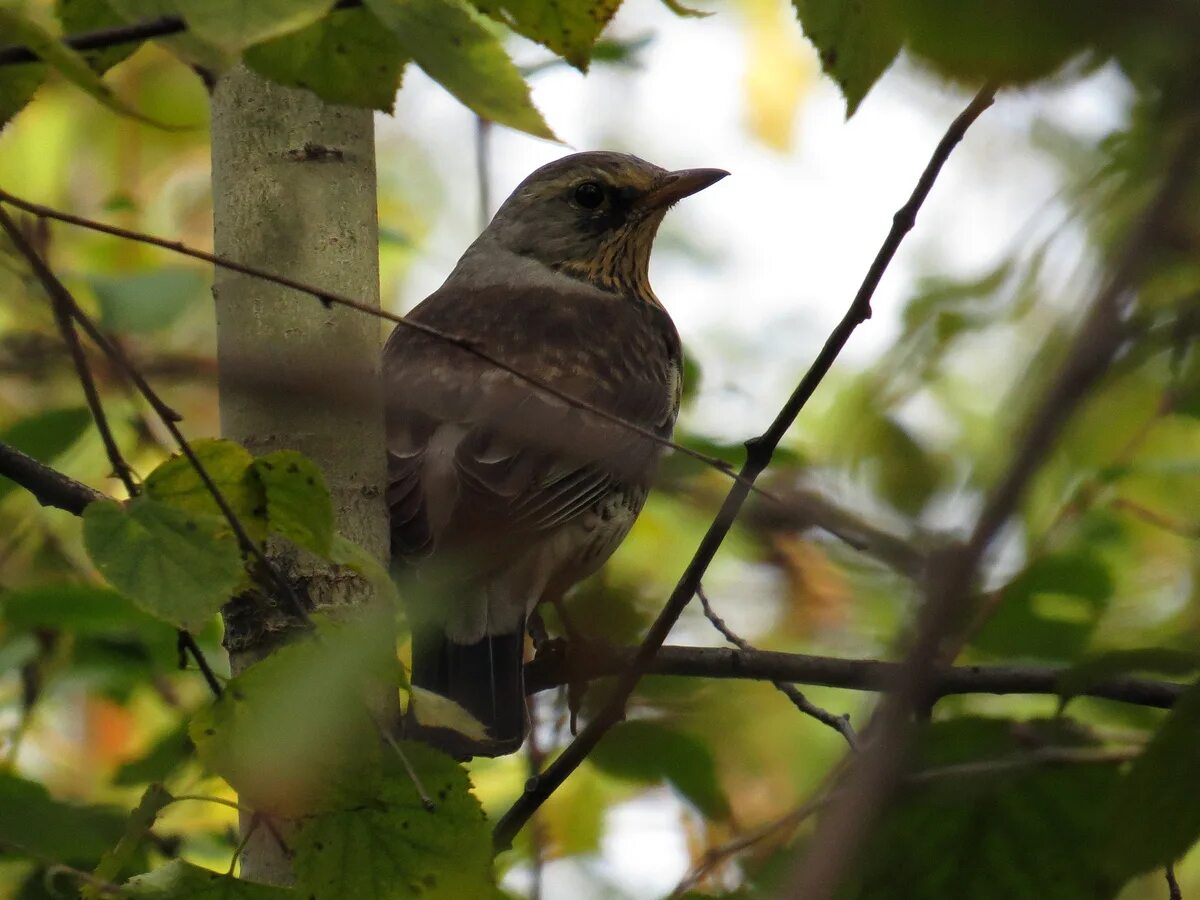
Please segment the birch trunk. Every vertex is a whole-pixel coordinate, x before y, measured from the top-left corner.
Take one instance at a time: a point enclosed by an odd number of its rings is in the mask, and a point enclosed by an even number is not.
[[[212,169],[215,253],[378,305],[377,204],[372,112],[327,105],[308,93],[268,82],[239,67],[219,80],[212,97]],[[313,297],[219,268],[215,274],[221,427],[224,436],[242,444],[256,455],[284,448],[302,451],[322,468],[332,492],[337,531],[387,562],[387,515],[383,500],[384,446],[379,380],[380,320],[350,309],[326,308]],[[226,642],[235,674],[286,641],[291,624],[283,614],[263,610],[259,605],[226,614]],[[287,885],[292,877],[288,861],[266,829],[257,830],[241,859],[244,878]],[[346,583],[318,567],[304,572],[305,592],[317,607],[344,607],[362,599],[361,584]],[[282,560],[281,568],[296,575],[294,561]]]

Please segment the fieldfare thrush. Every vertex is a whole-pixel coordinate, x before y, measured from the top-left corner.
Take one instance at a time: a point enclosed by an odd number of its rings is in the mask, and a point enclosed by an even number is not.
[[[518,750],[529,727],[522,674],[526,621],[539,602],[554,601],[604,563],[628,533],[647,496],[663,447],[642,434],[565,402],[447,341],[398,325],[383,350],[387,405],[388,488],[392,547],[413,629],[412,683],[457,702],[488,728],[488,741],[476,741],[439,728],[437,736],[408,720],[410,731],[460,756],[500,755]],[[560,159],[537,170],[520,184],[460,260],[445,283],[407,317],[464,340],[522,372],[664,438],[671,436],[681,397],[681,346],[677,331],[647,281],[653,237],[670,205],[724,178],[722,169],[664,170],[631,155],[589,151]]]

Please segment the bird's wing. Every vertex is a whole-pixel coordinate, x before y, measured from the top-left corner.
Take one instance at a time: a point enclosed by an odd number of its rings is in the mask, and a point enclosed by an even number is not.
[[[497,560],[537,535],[570,522],[619,485],[643,484],[651,478],[661,448],[654,441],[557,398],[451,344],[401,326],[393,334],[385,351],[385,383],[388,396],[389,490],[394,546],[399,555],[418,555],[438,546],[486,544]],[[465,292],[443,287],[412,313],[412,319],[466,339],[515,368],[626,421],[664,436],[670,433],[677,409],[678,339],[664,312],[614,295],[571,284],[553,290],[497,288]]]

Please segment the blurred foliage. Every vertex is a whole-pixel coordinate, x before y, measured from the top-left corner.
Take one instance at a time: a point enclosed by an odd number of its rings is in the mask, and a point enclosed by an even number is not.
[[[0,479],[0,895],[44,899],[69,867],[123,884],[123,897],[292,897],[224,876],[238,839],[229,806],[233,787],[261,809],[311,813],[299,840],[301,878],[312,897],[339,897],[343,877],[392,885],[390,896],[490,896],[488,824],[517,795],[528,773],[524,758],[475,761],[468,770],[419,747],[406,748],[422,789],[376,739],[355,694],[373,678],[398,683],[395,622],[320,623],[320,639],[299,644],[228,680],[215,612],[230,592],[254,586],[220,510],[117,371],[88,351],[117,440],[146,490],[133,503],[94,505],[84,521],[38,505],[13,483]],[[994,266],[950,279],[926,267],[906,303],[894,343],[856,371],[840,363],[773,464],[766,488],[784,499],[814,491],[845,505],[835,540],[825,507],[777,511],[758,499],[705,579],[713,603],[748,640],[771,650],[879,657],[901,647],[918,593],[908,563],[962,531],[1007,463],[1021,423],[1054,374],[1099,274],[1144,208],[1199,97],[1200,15],[1197,5],[961,0],[742,0],[737,10],[749,50],[747,127],[769,147],[787,148],[815,70],[789,19],[793,14],[852,114],[894,61],[967,87],[1065,82],[1109,65],[1134,97],[1123,125],[1098,141],[1081,141],[1045,122],[1044,152],[1061,163],[1061,186],[1085,252],[1073,265],[1059,237],[1031,231]],[[962,663],[1060,664],[1060,697],[955,697],[936,704],[898,802],[886,811],[847,897],[1165,897],[1160,867],[1178,857],[1185,898],[1200,890],[1195,791],[1200,773],[1197,688],[1169,714],[1077,698],[1090,682],[1134,672],[1194,680],[1200,624],[1200,178],[1193,178],[1175,216],[1147,249],[1148,279],[1129,309],[1126,347],[1051,454],[984,574],[957,656]],[[648,38],[599,37],[618,6],[610,0],[381,0],[332,12],[328,0],[205,3],[198,0],[0,0],[5,38],[39,48],[46,62],[0,66],[0,188],[92,217],[211,247],[205,77],[241,57],[260,74],[336,102],[390,111],[410,59],[477,113],[533,134],[550,135],[525,82],[552,65],[633,64]],[[717,860],[686,896],[772,897],[811,824],[771,831],[738,854],[718,851],[811,798],[846,750],[838,734],[802,716],[768,684],[651,677],[593,756],[555,795],[498,868],[527,874],[533,858],[590,871],[625,801],[649,795],[676,812],[695,864]],[[57,271],[183,415],[192,437],[218,432],[208,272],[146,248],[55,225],[45,247]],[[7,246],[0,253],[0,439],[123,501],[40,290]],[[612,564],[568,598],[566,613],[594,639],[636,641],[685,565],[728,481],[679,454]],[[335,535],[321,475],[300,457],[257,458],[230,443],[198,440],[193,446],[254,539],[272,534],[380,586],[381,568]],[[441,198],[418,151],[405,150],[414,179],[380,172],[385,294],[425,244]],[[75,54],[49,38],[169,13],[183,14],[189,34]],[[571,737],[566,690],[536,700],[538,753],[552,757]],[[212,702],[195,670],[179,671],[175,626],[190,626],[226,691]],[[811,700],[864,723],[871,697],[806,687]],[[551,59],[518,69],[504,45],[508,30],[545,46]],[[736,464],[742,446],[684,430],[682,442]],[[676,630],[681,643],[716,643],[715,631],[692,609]],[[701,360],[689,358],[687,403],[703,403]],[[604,695],[600,685],[571,698],[584,719]],[[443,814],[426,813],[419,790],[429,792]]]

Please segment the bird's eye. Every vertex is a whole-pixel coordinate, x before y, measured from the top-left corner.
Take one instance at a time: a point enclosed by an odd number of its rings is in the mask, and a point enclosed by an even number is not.
[[[574,193],[574,199],[580,206],[586,209],[596,209],[602,204],[605,198],[605,191],[597,182],[589,181],[576,186]]]

